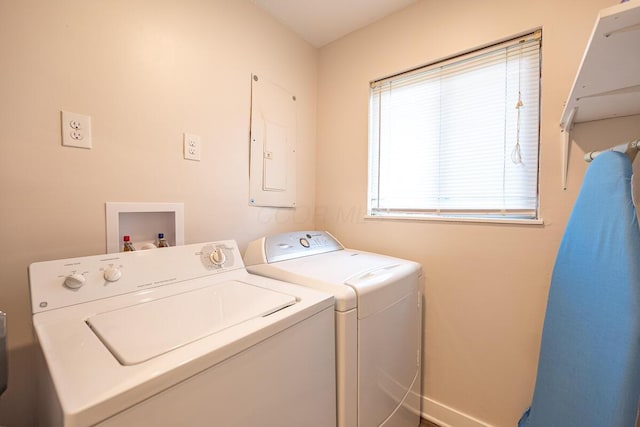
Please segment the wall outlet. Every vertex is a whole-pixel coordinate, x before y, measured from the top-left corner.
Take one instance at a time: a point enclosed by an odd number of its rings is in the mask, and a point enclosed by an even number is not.
[[[66,146],[90,149],[92,148],[91,117],[90,116],[63,111],[61,111],[61,121],[62,145]]]
[[[190,134],[184,133],[183,145],[184,155],[184,159],[197,161],[201,161],[201,137],[197,135]]]

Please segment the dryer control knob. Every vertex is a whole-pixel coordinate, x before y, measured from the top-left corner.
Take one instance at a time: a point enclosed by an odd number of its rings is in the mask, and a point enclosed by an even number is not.
[[[121,270],[116,267],[111,266],[111,267],[106,268],[103,275],[104,279],[110,282],[115,282],[119,280],[121,278],[122,274]]]
[[[66,277],[64,281],[64,286],[70,289],[77,289],[81,287],[85,284],[85,277],[81,274],[75,273]]]
[[[209,258],[212,263],[216,265],[221,266],[225,263],[226,259],[226,257],[224,253],[221,248],[216,248],[210,253]]]

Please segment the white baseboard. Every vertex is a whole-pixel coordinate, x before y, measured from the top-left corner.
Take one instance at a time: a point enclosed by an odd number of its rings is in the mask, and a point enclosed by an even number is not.
[[[454,409],[424,396],[422,398],[422,418],[426,419],[435,423],[442,427],[492,427],[492,426],[468,415]]]

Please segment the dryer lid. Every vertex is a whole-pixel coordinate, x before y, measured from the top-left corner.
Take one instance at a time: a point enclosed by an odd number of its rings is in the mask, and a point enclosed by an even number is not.
[[[381,305],[386,305],[401,298],[411,291],[405,287],[395,285],[395,283],[410,278],[417,286],[417,279],[421,269],[420,265],[414,262],[383,255],[348,249],[270,263],[247,266],[248,270],[253,273],[313,288],[334,295],[336,311],[344,312],[358,307],[359,316],[378,310]]]
[[[132,365],[137,364],[220,331],[258,317],[262,317],[296,303],[295,297],[237,281],[230,281],[219,284],[144,303],[94,315],[86,321],[89,326],[122,365]]]

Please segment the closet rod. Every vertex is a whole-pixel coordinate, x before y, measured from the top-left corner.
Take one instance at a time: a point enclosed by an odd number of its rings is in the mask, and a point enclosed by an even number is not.
[[[632,162],[640,149],[640,139],[637,139],[628,143],[621,144],[610,148],[606,150],[598,151],[593,151],[585,154],[584,158],[586,162],[590,162],[596,157],[600,154],[607,151],[615,151],[620,152],[625,154],[629,157]]]

